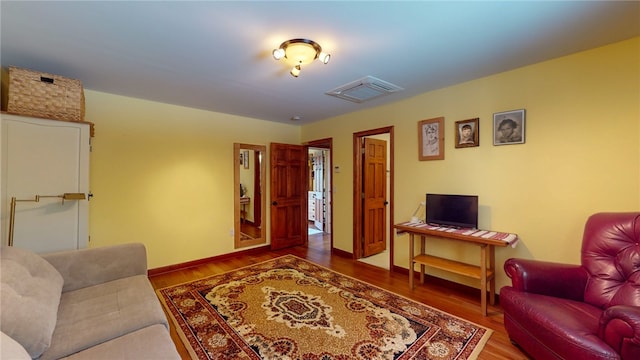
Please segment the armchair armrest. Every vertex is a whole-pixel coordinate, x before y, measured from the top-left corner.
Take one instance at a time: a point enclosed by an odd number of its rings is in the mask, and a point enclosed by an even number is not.
[[[512,281],[512,285],[515,290],[568,299],[579,301],[583,301],[585,288],[588,277],[588,274],[585,269],[578,265],[563,264],[533,260],[519,259],[511,258],[506,261],[503,268]]]
[[[610,307],[604,311],[600,318],[599,328],[598,333],[599,337],[620,354],[622,359],[640,359],[640,307],[634,306],[616,305]]]
[[[146,250],[143,244],[137,243],[127,244],[58,252],[41,255],[42,257],[54,266],[62,276],[64,280],[63,292],[74,290],[119,279],[136,275],[147,275],[147,263]]]

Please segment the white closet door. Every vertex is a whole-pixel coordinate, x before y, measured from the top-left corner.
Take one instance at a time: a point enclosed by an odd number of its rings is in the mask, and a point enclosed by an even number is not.
[[[66,193],[83,193],[88,197],[90,134],[89,124],[32,118],[3,114],[1,135],[2,167],[2,245],[8,244],[10,203],[12,197],[21,200],[33,200],[36,195],[45,196],[57,196]],[[88,244],[88,200],[64,200],[57,198],[42,198],[37,202],[17,202],[16,207],[13,241],[13,246],[29,249],[39,253],[72,249],[85,248]]]

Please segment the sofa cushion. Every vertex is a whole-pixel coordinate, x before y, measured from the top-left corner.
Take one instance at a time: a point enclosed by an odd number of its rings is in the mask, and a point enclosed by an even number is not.
[[[31,360],[30,356],[24,348],[16,341],[4,333],[0,331],[0,359],[15,360]]]
[[[154,360],[173,359],[181,359],[173,343],[168,330],[162,325],[154,325],[131,333],[61,359],[62,360],[114,360],[112,359],[127,360],[152,359]]]
[[[50,345],[56,322],[63,284],[63,278],[53,266],[38,255],[30,251],[13,247],[2,247],[0,251],[1,289],[1,313],[0,324],[1,330],[23,346],[32,358],[38,358]]]
[[[42,354],[42,360],[61,358],[154,324],[162,324],[168,329],[166,317],[155,293],[147,277],[142,275],[138,275],[63,293],[59,308],[57,325],[49,349]]]
[[[500,302],[505,314],[505,325],[512,339],[522,345],[530,339],[535,338],[537,343],[544,344],[545,351],[553,354],[552,358],[569,359],[584,358],[585,354],[589,354],[589,359],[615,359],[619,358],[615,351],[598,337],[599,320],[603,310],[587,303],[543,295],[521,292],[507,286],[501,289]],[[516,338],[516,333],[522,333],[528,335],[523,338]],[[514,331],[510,331],[511,325],[519,328]],[[529,354],[536,357],[542,356],[538,354]]]

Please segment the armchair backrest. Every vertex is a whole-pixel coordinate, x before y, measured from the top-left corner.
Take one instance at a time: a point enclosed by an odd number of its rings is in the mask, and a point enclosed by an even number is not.
[[[584,296],[585,302],[604,309],[616,305],[625,305],[640,306],[640,213],[599,213],[592,216],[587,220],[583,236],[581,259],[582,265],[589,274]]]

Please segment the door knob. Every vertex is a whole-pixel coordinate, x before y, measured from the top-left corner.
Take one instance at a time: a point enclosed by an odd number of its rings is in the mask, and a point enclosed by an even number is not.
[[[273,201],[272,204],[273,206],[277,206],[278,204],[278,202],[277,201]]]

